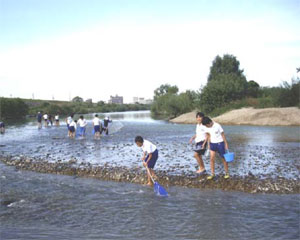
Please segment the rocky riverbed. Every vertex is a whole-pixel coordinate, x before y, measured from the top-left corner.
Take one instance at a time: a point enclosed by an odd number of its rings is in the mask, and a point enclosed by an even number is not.
[[[250,171],[247,176],[240,176],[234,175],[229,179],[225,180],[222,175],[217,176],[214,180],[206,180],[206,176],[197,176],[196,174],[184,175],[174,175],[167,172],[169,171],[157,171],[157,174],[159,183],[166,187],[171,186],[179,186],[203,189],[217,189],[229,191],[239,191],[251,193],[274,193],[281,194],[300,193],[300,184],[299,179],[286,179],[282,177],[275,177],[266,175],[262,178],[252,175]],[[23,170],[34,171],[42,173],[62,174],[71,176],[95,178],[100,180],[104,180],[142,184],[146,184],[146,171],[141,167],[134,168],[120,167],[112,167],[107,164],[95,166],[89,163],[85,163],[77,164],[76,160],[72,159],[66,162],[59,161],[55,162],[50,162],[45,159],[34,158],[21,155],[11,156],[13,155],[7,155],[5,156],[0,156],[1,161],[10,166],[14,166],[18,170]]]

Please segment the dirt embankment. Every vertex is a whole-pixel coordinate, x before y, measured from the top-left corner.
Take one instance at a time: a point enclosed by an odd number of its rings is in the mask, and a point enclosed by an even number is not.
[[[230,111],[217,117],[213,118],[213,120],[221,124],[228,125],[247,125],[270,126],[300,126],[300,109],[296,107],[289,107],[287,108],[267,108],[263,109],[245,108]],[[180,116],[169,121],[175,123],[192,124],[196,124],[196,111],[187,113]]]

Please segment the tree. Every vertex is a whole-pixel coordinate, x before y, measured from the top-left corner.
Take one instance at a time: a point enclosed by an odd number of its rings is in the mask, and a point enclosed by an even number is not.
[[[258,83],[252,80],[251,80],[247,82],[247,96],[256,98],[257,96],[258,98],[259,90],[260,87]]]
[[[82,98],[78,96],[74,97],[74,99],[73,97],[72,102],[82,103],[83,102],[83,98]]]
[[[246,78],[243,73],[243,70],[239,70],[239,61],[234,56],[230,55],[224,55],[223,58],[217,56],[214,60],[208,77],[208,81],[206,85],[201,89],[200,100],[200,107],[203,111],[207,112],[211,112],[216,108],[223,106],[228,103],[235,100],[242,99],[246,94],[247,86],[247,82]]]
[[[155,89],[154,94],[154,99],[160,96],[167,94],[177,94],[179,89],[178,88],[176,85],[172,86],[168,84],[164,84],[163,86],[162,84],[159,88]]]
[[[239,69],[240,62],[239,64],[239,62],[234,55],[225,54],[222,59],[220,56],[217,56],[214,60],[212,65],[210,69],[210,72],[208,78],[208,82],[215,80],[216,80],[216,76],[217,76],[220,74],[235,74],[238,76],[243,77],[243,70]]]
[[[170,84],[162,85],[154,91],[155,96],[154,97],[154,101],[151,107],[151,112],[154,117],[161,116],[165,117],[172,118],[184,113],[191,111],[195,108],[195,101],[198,97],[197,93],[189,90],[183,93],[178,94],[178,87],[169,85]]]

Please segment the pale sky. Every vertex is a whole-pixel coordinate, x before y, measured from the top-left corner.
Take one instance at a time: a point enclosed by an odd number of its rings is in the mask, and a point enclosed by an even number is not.
[[[132,102],[134,97],[152,98],[154,90],[162,84],[178,85],[180,91],[197,90],[206,83],[212,61],[218,55],[231,54],[237,57],[248,80],[254,80],[262,86],[277,86],[283,81],[289,81],[296,76],[296,68],[300,66],[300,0],[231,0],[227,1],[214,0],[71,0],[0,0],[0,96],[28,98],[43,99],[68,100],[78,95],[84,99],[92,98],[94,102],[101,100],[107,101],[111,95],[122,95],[127,103]]]

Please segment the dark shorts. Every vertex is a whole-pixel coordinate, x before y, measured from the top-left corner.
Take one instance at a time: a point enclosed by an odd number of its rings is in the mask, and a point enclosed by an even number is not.
[[[152,153],[152,157],[148,163],[148,168],[149,168],[153,169],[155,165],[158,158],[158,151],[157,149]],[[150,155],[147,155],[144,161],[146,162],[148,160],[149,156]]]
[[[5,125],[2,121],[0,124],[0,128],[4,128],[5,126]]]
[[[225,146],[224,142],[219,142],[221,143],[210,143],[210,150],[213,151],[218,152],[221,158],[224,158],[225,150]]]
[[[74,126],[70,126],[69,129],[69,131],[73,133],[74,131],[75,133],[75,127]]]
[[[67,127],[69,131],[69,124],[67,124]]]
[[[94,132],[97,133],[95,132],[100,132],[100,125],[96,125],[95,127],[94,125]]]
[[[206,151],[207,147],[207,142],[204,147],[203,149],[202,146],[204,142],[205,141],[201,141],[197,143],[196,144],[194,151],[201,155],[204,155]]]

